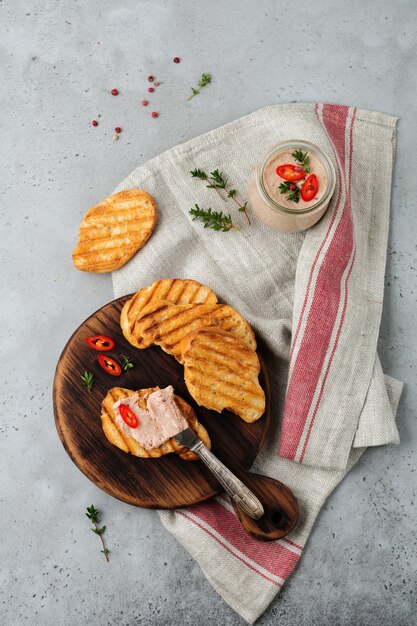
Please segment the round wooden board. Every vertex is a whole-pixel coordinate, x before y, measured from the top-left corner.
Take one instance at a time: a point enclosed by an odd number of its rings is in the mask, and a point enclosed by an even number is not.
[[[263,442],[270,421],[270,392],[267,372],[258,349],[261,365],[260,382],[266,394],[266,411],[260,419],[250,425],[228,411],[218,413],[198,406],[191,397],[184,382],[183,367],[174,358],[155,346],[142,350],[137,349],[124,338],[119,323],[122,306],[131,296],[125,296],[105,305],[83,322],[70,338],[59,359],[54,380],[53,397],[55,421],[59,436],[68,454],[80,470],[97,486],[114,497],[140,507],[169,509],[194,504],[208,499],[220,492],[222,488],[200,461],[193,462],[181,460],[177,454],[171,454],[155,459],[140,459],[124,452],[109,442],[102,431],[100,415],[102,400],[110,388],[118,386],[134,390],[158,386],[162,388],[169,385],[194,408],[199,420],[207,429],[211,439],[213,452],[230,467],[250,468]],[[129,357],[135,362],[135,368],[116,377],[106,374],[96,360],[99,354],[107,354],[121,363],[121,354]],[[88,347],[84,338],[100,334],[110,335],[117,343],[112,352],[100,353]],[[84,369],[94,373],[94,385],[91,393],[87,392],[81,379]]]

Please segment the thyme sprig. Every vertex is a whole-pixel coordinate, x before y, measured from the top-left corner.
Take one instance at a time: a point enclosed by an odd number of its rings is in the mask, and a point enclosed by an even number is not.
[[[136,366],[131,358],[124,355],[121,355],[122,359],[122,367],[124,371],[127,371],[132,369]]]
[[[93,387],[94,381],[94,374],[90,371],[84,371],[82,375],[81,374],[81,379],[86,389],[90,394],[91,392]]]
[[[302,150],[296,149],[292,152],[292,155],[296,161],[298,161],[301,165],[305,173],[310,173],[311,169],[309,165],[309,162],[310,158],[307,152],[303,153]]]
[[[300,189],[295,182],[286,181],[280,184],[279,188],[282,194],[285,194],[287,199],[296,203],[298,203],[300,198]]]
[[[209,182],[209,178],[205,172],[197,168],[196,168],[190,172],[192,176],[193,177],[198,178],[201,180]],[[208,187],[214,189],[222,200],[226,203],[226,200],[215,186],[209,184]]]
[[[190,209],[189,214],[193,216],[193,220],[199,220],[203,222],[205,228],[210,228],[216,231],[228,232],[230,229],[239,230],[232,222],[231,214],[225,214],[221,211],[212,211],[211,207],[206,210],[202,209],[196,203],[194,208]]]
[[[94,507],[94,505],[90,505],[92,506],[86,508],[87,511],[86,516],[92,521],[94,528],[91,528],[92,532],[93,532],[99,536],[101,540],[103,548],[101,551],[104,555],[108,563],[109,561],[109,556],[110,550],[106,546],[103,537],[103,535],[106,529],[106,526],[99,527],[99,518],[100,514],[99,510]]]
[[[200,88],[191,88],[192,92],[193,92],[191,96],[189,96],[187,100],[191,100],[194,96],[200,93],[201,89],[202,88],[208,85],[211,81],[211,75],[208,73],[203,73],[201,76],[200,80],[198,82],[198,87]]]
[[[191,171],[191,175],[209,183],[207,187],[215,190],[224,201],[225,199],[220,192],[222,189],[226,194],[226,199],[230,198],[237,204],[239,212],[243,212],[248,220],[249,226],[251,223],[247,210],[247,200],[242,204],[236,197],[237,193],[237,189],[233,189],[228,186],[228,179],[224,177],[222,173],[217,169],[211,172],[209,177],[204,171],[197,168]]]

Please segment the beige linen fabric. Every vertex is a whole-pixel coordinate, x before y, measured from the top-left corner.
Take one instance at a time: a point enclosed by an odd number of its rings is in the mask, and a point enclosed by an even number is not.
[[[306,292],[310,268],[331,224],[334,202],[323,219],[306,233],[281,234],[266,227],[251,213],[252,225],[248,227],[244,216],[236,212],[232,203],[222,205],[215,192],[188,174],[195,167],[208,171],[220,168],[245,199],[248,177],[258,161],[274,144],[286,139],[306,139],[320,146],[331,156],[332,148],[318,119],[317,106],[310,104],[289,104],[268,107],[167,151],[139,167],[120,184],[116,191],[132,187],[142,188],[157,200],[159,219],[154,234],[143,249],[127,264],[112,275],[116,298],[164,277],[193,278],[206,284],[248,319],[259,337],[267,346],[273,410],[271,431],[254,467],[259,472],[278,478],[289,485],[300,501],[301,522],[288,539],[297,547],[282,544],[284,551],[293,550],[295,562],[279,575],[275,560],[269,567],[264,548],[257,550],[244,535],[239,546],[227,544],[221,527],[212,528],[201,518],[198,507],[191,507],[185,515],[173,512],[160,512],[162,522],[200,564],[206,577],[225,600],[251,624],[264,611],[290,574],[301,553],[318,512],[328,496],[368,446],[398,443],[395,415],[401,391],[401,383],[383,374],[376,352],[376,341],[379,327],[389,214],[390,179],[395,135],[395,117],[355,109],[353,188],[360,183],[360,167],[371,149],[373,156],[377,150],[387,170],[388,179],[380,192],[371,192],[365,205],[361,205],[362,216],[353,208],[359,262],[351,277],[353,298],[362,298],[360,282],[364,283],[369,295],[370,307],[347,305],[347,331],[341,334],[341,349],[349,355],[349,341],[355,346],[351,353],[355,365],[347,379],[338,352],[332,369],[331,389],[314,425],[306,459],[303,463],[278,457],[280,421],[287,386],[291,341]],[[201,207],[231,211],[242,232],[219,233],[204,228],[187,214],[197,201]],[[216,504],[226,511],[230,506],[225,498],[219,497]],[[343,398],[348,384],[350,401],[337,404],[335,398]],[[361,342],[355,340],[355,334],[361,333]]]

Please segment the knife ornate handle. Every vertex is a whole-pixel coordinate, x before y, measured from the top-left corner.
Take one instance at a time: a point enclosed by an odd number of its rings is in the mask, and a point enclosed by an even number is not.
[[[201,441],[191,448],[211,471],[215,476],[235,503],[249,516],[254,519],[259,519],[264,513],[263,507],[259,499],[219,460]]]

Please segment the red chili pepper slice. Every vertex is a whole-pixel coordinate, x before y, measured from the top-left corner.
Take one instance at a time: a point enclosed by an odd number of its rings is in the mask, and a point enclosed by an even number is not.
[[[86,343],[93,349],[99,351],[109,351],[113,350],[116,344],[114,340],[108,336],[102,335],[95,336],[91,336],[85,338]]]
[[[315,174],[311,174],[304,183],[301,188],[301,195],[303,200],[307,202],[313,199],[316,195],[319,189],[319,185],[317,177]]]
[[[285,180],[295,182],[300,180],[304,178],[306,174],[305,173],[302,167],[291,164],[285,164],[277,167],[276,170],[277,175]]]
[[[119,411],[122,418],[125,423],[131,428],[137,428],[139,423],[137,417],[133,411],[126,405],[124,404],[120,404],[119,407]]]
[[[98,355],[98,360],[101,367],[109,374],[113,376],[119,376],[122,372],[120,365],[113,359],[105,355]]]

